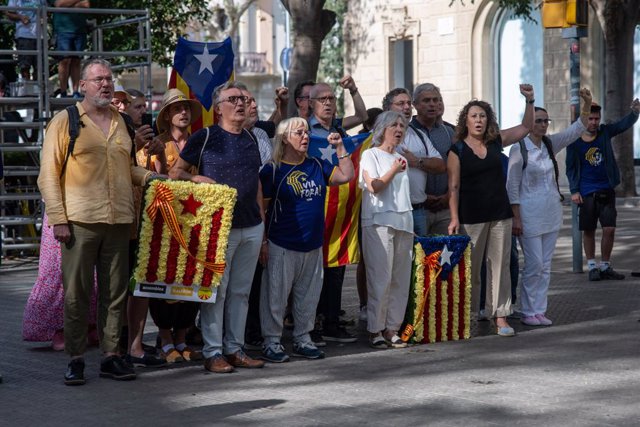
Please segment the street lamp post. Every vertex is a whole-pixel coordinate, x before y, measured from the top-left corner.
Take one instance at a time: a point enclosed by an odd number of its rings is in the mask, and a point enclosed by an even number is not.
[[[588,36],[588,31],[587,27],[577,26],[562,29],[562,37],[569,40],[570,54],[570,98],[572,122],[579,119],[580,111],[580,99],[579,95],[580,85],[580,39]],[[578,204],[572,203],[572,235],[573,273],[583,273],[582,245],[582,235],[579,229],[578,216]]]

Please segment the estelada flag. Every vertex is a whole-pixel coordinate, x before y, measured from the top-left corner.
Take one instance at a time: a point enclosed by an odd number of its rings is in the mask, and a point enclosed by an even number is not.
[[[198,100],[203,106],[201,117],[191,125],[191,133],[201,128],[209,126],[215,123],[214,110],[212,103],[212,95],[215,88],[231,79],[233,75],[234,57],[231,39],[228,38],[221,42],[193,42],[180,37],[176,47],[173,67],[169,81],[168,88],[176,88],[180,90],[189,98]]]
[[[358,232],[362,191],[358,185],[358,175],[361,153],[370,147],[372,138],[370,134],[362,134],[351,137],[344,138],[345,149],[350,152],[355,171],[354,178],[347,183],[337,186],[328,186],[325,201],[325,224],[323,251],[324,267],[336,267],[359,262],[360,256],[358,241]],[[337,165],[338,160],[334,150],[326,139],[318,138],[311,138],[309,149],[309,155],[323,158]]]
[[[470,260],[471,248],[469,235],[451,235],[449,236],[432,236],[415,238],[414,255],[409,297],[405,315],[405,327],[403,333],[403,340],[411,338],[414,343],[429,343],[452,340],[466,339],[470,338],[471,280],[471,264]]]

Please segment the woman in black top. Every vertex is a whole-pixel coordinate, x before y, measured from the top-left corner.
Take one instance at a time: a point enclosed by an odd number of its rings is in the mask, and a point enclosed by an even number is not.
[[[461,224],[473,243],[471,260],[472,280],[472,311],[479,311],[480,269],[485,253],[487,260],[487,294],[485,311],[490,318],[495,318],[498,336],[512,336],[516,334],[505,319],[511,312],[511,293],[509,273],[509,261],[511,242],[511,220],[512,214],[507,193],[500,155],[504,146],[510,145],[525,137],[533,126],[533,115],[534,93],[531,85],[521,83],[520,92],[526,99],[526,107],[522,124],[500,131],[491,105],[483,101],[473,100],[463,107],[459,115],[456,130],[456,143],[451,147],[447,162],[449,181],[451,220],[448,230],[450,234],[459,233]]]

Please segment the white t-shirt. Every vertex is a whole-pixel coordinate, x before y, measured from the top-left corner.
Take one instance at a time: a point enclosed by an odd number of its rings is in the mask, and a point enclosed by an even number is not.
[[[363,190],[361,216],[362,226],[383,225],[398,230],[413,233],[413,217],[411,213],[410,186],[407,170],[397,173],[387,187],[379,193],[375,194],[368,191],[364,177],[364,171],[367,171],[370,178],[380,178],[390,170],[396,158],[406,159],[397,153],[389,153],[378,148],[374,147],[363,152],[360,160],[359,175],[359,185]]]
[[[398,153],[403,154],[403,150],[409,150],[416,156],[420,158],[429,157],[442,159],[442,157],[432,143],[428,136],[421,131],[408,127],[403,142],[397,148]],[[423,203],[427,198],[426,188],[427,178],[427,173],[419,168],[408,168],[408,175],[410,184],[411,202],[413,204]],[[420,136],[416,133],[420,131]],[[419,139],[422,135],[423,140]],[[425,150],[425,144],[428,151]]]
[[[560,230],[562,223],[562,205],[556,184],[553,163],[545,146],[542,142],[540,147],[536,146],[528,136],[524,140],[527,153],[527,167],[523,170],[523,159],[519,142],[515,144],[510,149],[507,182],[507,190],[511,204],[519,204],[524,237],[532,237]],[[569,127],[563,131],[549,136],[555,154],[577,140],[585,129],[581,120],[577,120]]]

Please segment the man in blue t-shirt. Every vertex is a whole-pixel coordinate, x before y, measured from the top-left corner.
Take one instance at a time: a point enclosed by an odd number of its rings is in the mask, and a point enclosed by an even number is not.
[[[247,368],[262,368],[265,362],[250,358],[243,351],[248,302],[254,270],[264,238],[264,212],[262,208],[262,191],[259,181],[260,155],[256,139],[244,128],[247,110],[247,98],[235,82],[228,82],[214,90],[213,101],[219,124],[198,131],[190,137],[177,162],[170,172],[170,178],[186,180],[198,183],[217,183],[229,185],[237,190],[237,197],[227,249],[225,271],[217,291],[217,299],[215,303],[201,304],[201,325],[204,344],[205,369],[217,373],[233,372],[234,367]],[[194,175],[189,172],[195,166],[199,173]]]
[[[617,215],[614,189],[620,182],[620,175],[611,144],[611,138],[631,128],[638,119],[640,111],[640,102],[636,97],[631,106],[631,112],[619,121],[609,125],[600,125],[601,109],[599,105],[592,103],[590,112],[582,112],[589,115],[587,128],[580,138],[567,147],[566,172],[569,181],[572,201],[579,205],[579,228],[583,233],[583,244],[589,271],[589,281],[610,280],[622,280],[625,276],[613,270],[609,261],[613,247]],[[595,260],[595,231],[599,219],[602,230],[601,251],[602,263],[598,266]]]

